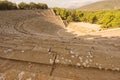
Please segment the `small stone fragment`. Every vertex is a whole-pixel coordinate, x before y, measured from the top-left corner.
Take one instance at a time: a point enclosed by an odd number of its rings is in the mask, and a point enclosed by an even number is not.
[[[79,63],[75,64],[78,66],[81,66],[81,64]]]
[[[24,50],[20,51],[23,53],[24,53]]]
[[[54,61],[51,59],[50,60],[50,64],[53,64]]]

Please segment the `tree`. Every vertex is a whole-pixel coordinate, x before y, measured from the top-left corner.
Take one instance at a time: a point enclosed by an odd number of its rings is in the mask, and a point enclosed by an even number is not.
[[[32,2],[30,2],[29,5],[30,9],[37,9],[38,7],[38,5],[36,3]]]
[[[56,15],[60,15],[60,11],[61,9],[56,7],[54,8],[53,9]]]
[[[0,10],[8,10],[17,9],[17,5],[16,4],[6,0],[7,1],[0,1]]]
[[[28,10],[33,9],[48,9],[48,8],[47,4],[41,3],[35,4],[37,3],[31,2],[28,4],[24,2],[19,3],[18,6],[18,8],[16,4],[17,3],[13,3],[9,1],[5,0],[4,1],[0,1],[0,10],[7,10],[20,9],[26,10],[30,9]]]
[[[23,9],[26,10],[30,9],[30,6],[24,2],[22,2],[18,4],[19,9]]]
[[[67,18],[68,23],[69,22],[73,21],[73,17],[69,15]]]
[[[78,22],[78,21],[93,23],[102,25],[102,28],[107,28],[120,27],[120,10],[119,9],[117,10],[106,10],[92,11],[82,11],[76,10],[72,9],[74,10],[68,9],[58,8],[54,8],[54,12],[55,10],[56,15],[60,15],[63,20],[67,20],[68,22],[71,21]]]
[[[48,8],[47,4],[39,3],[37,5],[39,10],[40,9],[48,9]]]

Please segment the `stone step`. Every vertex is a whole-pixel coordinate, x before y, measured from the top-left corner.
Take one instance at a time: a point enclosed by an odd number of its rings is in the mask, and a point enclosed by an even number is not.
[[[70,79],[58,77],[51,76],[39,73],[34,73],[25,71],[15,70],[14,69],[12,70],[6,71],[5,73],[1,73],[0,76],[0,80],[73,80],[71,79]]]
[[[0,57],[3,58],[7,59],[10,60],[8,59],[12,60],[21,61],[30,62],[44,64],[49,64],[49,65],[53,64],[55,56],[55,54],[48,54],[50,53],[46,50],[47,51],[26,51],[22,50],[20,51],[12,51],[4,52],[0,52]]]

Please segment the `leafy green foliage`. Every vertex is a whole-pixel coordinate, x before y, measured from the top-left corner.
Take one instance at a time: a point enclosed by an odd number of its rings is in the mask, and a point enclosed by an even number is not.
[[[48,9],[48,8],[47,4],[39,3],[37,4],[33,2],[30,2],[29,4],[22,2],[18,4],[20,10],[21,9],[27,10],[30,9]]]
[[[33,3],[35,2],[30,2],[29,5],[30,9],[34,9],[38,8],[37,4]]]
[[[20,9],[24,9],[25,10],[30,9],[30,5],[27,4],[23,2],[22,2],[18,4],[19,8]]]
[[[73,10],[64,9],[58,8],[54,8],[54,10],[56,14],[56,15],[60,15],[63,20],[67,20],[68,22],[72,21],[77,22],[86,22],[98,24],[102,25],[102,28],[109,28],[120,27],[120,10],[106,10],[92,11],[87,11]]]
[[[18,6],[18,8],[16,4],[6,0],[4,1],[0,1],[0,10],[7,10],[20,9],[26,10],[35,9],[48,9],[48,8],[47,4],[39,3],[37,4],[33,2],[31,2],[28,4],[24,2],[19,3]]]
[[[39,3],[37,5],[37,9],[48,9],[48,8],[47,4]]]
[[[8,1],[0,1],[0,10],[8,10],[17,9],[17,8],[16,4]]]

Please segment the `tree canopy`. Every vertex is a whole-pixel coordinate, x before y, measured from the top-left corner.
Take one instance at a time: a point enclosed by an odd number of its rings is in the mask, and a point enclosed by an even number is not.
[[[37,3],[31,2],[28,4],[24,2],[22,2],[18,4],[19,9],[26,9],[24,10],[33,9],[48,9],[48,8],[47,4],[41,3],[35,4]]]
[[[27,4],[28,3],[22,2],[17,5],[18,4],[14,3],[6,0],[4,1],[0,1],[0,10],[9,10],[20,9],[24,10],[37,9],[48,9],[48,8],[47,4],[41,3],[37,3],[31,2]]]
[[[0,1],[0,10],[8,10],[17,9],[17,5],[16,4],[6,0],[7,1]]]
[[[60,15],[63,20],[67,20],[68,22],[72,21],[77,22],[86,22],[98,24],[103,25],[100,27],[105,28],[109,28],[120,27],[120,10],[119,9],[117,10],[105,10],[91,11],[83,11],[72,9],[68,9],[58,8],[54,8],[54,13],[55,11],[56,15]]]

